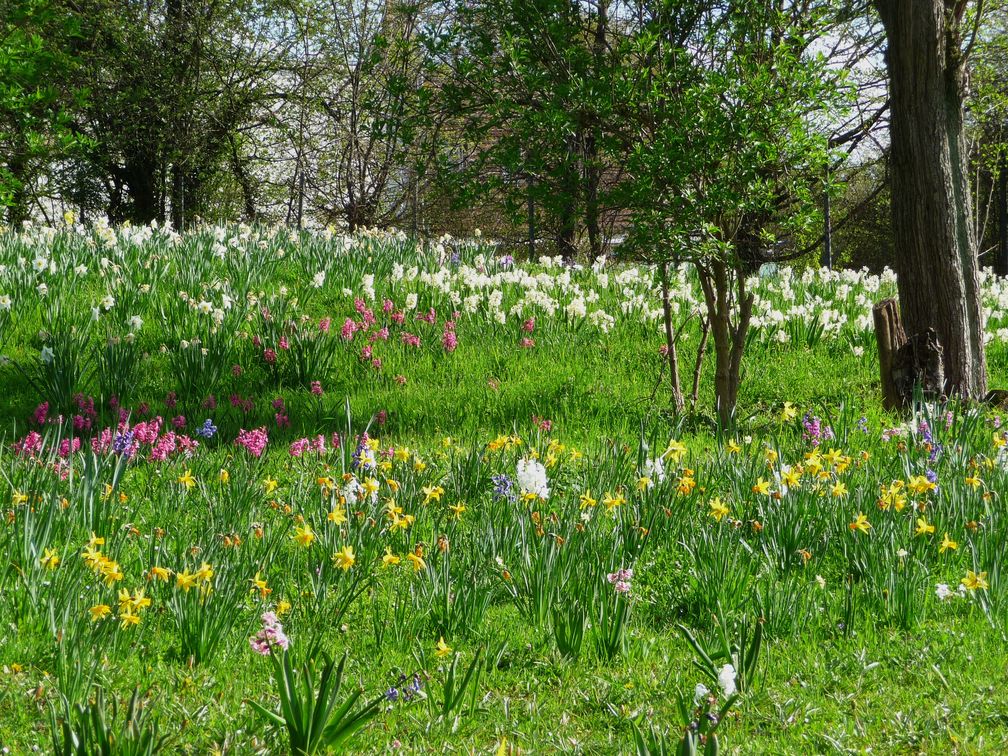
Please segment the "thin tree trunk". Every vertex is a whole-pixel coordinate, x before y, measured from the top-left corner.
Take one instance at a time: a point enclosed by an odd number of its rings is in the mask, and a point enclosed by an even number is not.
[[[692,389],[690,400],[690,413],[695,412],[699,397],[699,392],[703,362],[709,338],[710,330],[709,320],[705,317],[701,317],[701,339],[698,347],[694,365]]]
[[[892,220],[901,314],[908,336],[934,328],[943,348],[948,392],[968,397],[983,397],[987,384],[975,238],[971,223],[971,201],[966,172],[962,109],[963,92],[960,25],[962,3],[949,0],[874,0],[885,27],[888,45],[886,59],[890,82],[891,134]]]
[[[676,345],[676,341],[673,333],[668,275],[668,261],[663,261],[660,267],[661,275],[663,309],[667,356],[669,366],[673,400],[677,411],[681,411],[684,407],[684,402],[679,375]]]

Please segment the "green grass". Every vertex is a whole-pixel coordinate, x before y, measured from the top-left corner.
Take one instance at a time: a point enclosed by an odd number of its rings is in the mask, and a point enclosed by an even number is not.
[[[960,407],[949,430],[932,423],[947,451],[936,463],[941,490],[914,497],[937,533],[914,537],[915,512],[878,509],[879,485],[924,473],[928,450],[910,438],[904,451],[879,439],[880,430],[903,421],[882,412],[873,349],[855,358],[844,334],[809,346],[752,344],[746,355],[735,437],[745,446],[742,455],[728,455],[712,418],[712,355],[704,365],[697,412],[676,418],[660,376],[659,331],[622,317],[609,334],[538,315],[534,348],[520,348],[519,322],[498,327],[479,315],[458,320],[459,349],[447,355],[436,345],[441,325],[425,330],[425,349],[413,352],[389,342],[380,374],[363,366],[349,346],[326,376],[321,400],[262,365],[247,338],[235,337],[224,360],[246,368],[215,386],[219,409],[202,410],[203,396],[181,396],[179,409],[169,412],[163,398],[179,386],[155,312],[175,291],[168,285],[147,305],[137,343],[144,356],[134,403],[149,401],[155,414],[185,413],[191,431],[210,415],[222,430],[191,459],[130,465],[119,479],[106,469],[88,478],[83,455],[65,482],[34,461],[0,455],[0,500],[8,517],[0,529],[0,620],[9,629],[0,640],[0,744],[15,753],[50,750],[50,706],[87,701],[90,691],[58,666],[60,642],[70,658],[97,665],[94,681],[112,698],[125,702],[137,685],[174,753],[282,753],[285,741],[246,703],[276,704],[269,662],[248,649],[261,612],[283,598],[293,607],[282,619],[299,662],[313,642],[335,658],[349,651],[350,679],[371,698],[417,673],[426,696],[438,697],[450,660],[434,655],[441,632],[421,602],[405,613],[403,626],[377,612],[388,602],[432,591],[440,565],[451,571],[453,596],[467,580],[493,586],[486,616],[446,637],[464,666],[480,651],[488,661],[479,679],[478,710],[441,722],[424,699],[392,705],[350,742],[356,752],[496,751],[505,738],[513,753],[633,753],[633,723],[681,735],[679,704],[703,678],[679,622],[706,642],[713,640],[715,593],[752,567],[743,589],[722,591],[722,613],[728,624],[763,619],[766,634],[756,682],[739,698],[719,731],[721,747],[732,753],[1000,753],[1008,749],[1008,581],[1000,575],[1008,526],[1003,497],[1008,478],[992,442],[994,415],[972,419]],[[588,648],[575,660],[562,657],[549,623],[537,628],[518,612],[495,556],[519,577],[519,557],[561,535],[557,553],[575,555],[566,591],[580,599],[606,570],[634,565],[633,601],[624,650],[609,660]],[[349,456],[292,461],[286,447],[294,437],[347,430],[347,401],[354,433],[383,410],[387,421],[370,429],[383,448],[406,445],[428,465],[422,472],[405,463],[391,471],[403,488],[381,490],[418,519],[406,532],[389,531],[381,502],[338,528],[325,520],[332,502],[319,495],[318,476],[340,476]],[[768,444],[792,465],[810,451],[797,421],[778,420],[784,401],[822,417],[846,438],[835,444],[851,457],[850,468],[775,501],[750,493],[757,477],[773,477],[763,457]],[[201,664],[184,652],[172,602],[180,589],[144,578],[155,564],[193,571],[205,560],[218,572],[215,592],[235,622]],[[307,290],[310,262],[286,257],[269,286],[287,285],[306,300],[302,312],[312,320],[332,314],[336,330],[353,307],[337,288],[358,285],[356,263],[340,261],[320,294]],[[545,458],[553,438],[567,447],[548,476],[553,493],[548,502],[494,503],[490,475],[514,472],[517,459],[534,447]],[[327,576],[332,592],[359,574],[374,582],[338,621],[336,597],[313,602],[313,569],[351,541],[359,559],[350,572]],[[21,372],[3,365],[0,421],[9,441],[23,436],[40,397]],[[42,307],[22,299],[23,308],[0,336],[6,354],[30,371],[46,321]],[[120,629],[115,616],[92,624],[86,611],[99,600],[113,605],[118,587],[146,588],[153,602],[136,628]],[[638,456],[659,456],[671,436],[685,441],[690,453],[653,492],[636,494]],[[93,529],[108,540],[103,552],[123,566],[124,581],[109,588],[79,558]],[[955,588],[968,569],[989,572],[990,590],[942,603],[933,594],[938,581]],[[629,500],[609,519],[601,505],[583,533],[578,528],[581,492],[598,498],[621,489]],[[262,460],[252,461],[231,443],[239,427],[269,426],[270,444]],[[91,526],[83,514],[88,484],[98,490],[113,483],[112,507]],[[997,342],[988,351],[992,386],[1008,383],[1008,352]],[[688,394],[698,333],[689,331],[680,344],[681,375]],[[319,539],[306,550],[292,541],[298,515],[309,519]],[[492,438],[513,432],[524,444],[505,453],[486,451]],[[248,417],[227,405],[228,394],[255,395],[257,407]],[[259,570],[274,591],[265,602],[245,590]],[[284,397],[292,428],[276,429],[270,401]],[[422,543],[429,568],[414,575],[404,556]],[[731,516],[717,523],[707,509],[714,494],[730,502]],[[101,296],[105,283],[95,276],[73,308]],[[62,563],[49,573],[37,561],[47,547],[57,549]],[[857,513],[866,513],[874,527],[865,536],[847,527]],[[675,492],[685,467],[695,470],[696,491]],[[377,567],[386,545],[404,559],[398,568]],[[424,503],[423,485],[444,485],[444,501]],[[200,484],[188,494],[177,481],[188,468]],[[909,585],[909,618],[891,596]],[[937,551],[944,530],[960,544],[953,552]],[[445,508],[461,499],[468,509],[457,523]],[[533,427],[532,416],[553,421],[549,436]],[[904,548],[920,582],[902,570]],[[452,306],[421,289],[442,314]],[[977,491],[963,481],[974,472],[985,482]],[[616,312],[619,294],[608,290],[605,306]],[[828,493],[836,480],[850,488],[842,497]],[[231,472],[229,488],[216,483],[221,467]],[[263,494],[265,478],[277,478],[277,492]],[[585,454],[580,463],[566,460],[572,446]],[[243,539],[238,549],[223,544],[234,533]],[[690,552],[707,548],[709,559],[694,561]],[[448,555],[438,553],[440,536],[448,537]],[[100,405],[99,427],[113,415]],[[792,546],[810,549],[807,564]],[[66,621],[49,613],[68,606]],[[854,428],[863,415],[871,433]]]

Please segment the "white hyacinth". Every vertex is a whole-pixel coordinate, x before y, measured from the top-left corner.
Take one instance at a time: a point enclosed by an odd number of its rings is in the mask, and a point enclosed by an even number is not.
[[[736,672],[732,664],[725,664],[718,673],[718,682],[722,690],[725,697],[729,697],[735,694],[736,690]]]
[[[534,494],[544,500],[549,498],[550,492],[545,468],[539,461],[528,458],[523,458],[517,462],[517,481],[520,491],[524,494],[529,493]]]

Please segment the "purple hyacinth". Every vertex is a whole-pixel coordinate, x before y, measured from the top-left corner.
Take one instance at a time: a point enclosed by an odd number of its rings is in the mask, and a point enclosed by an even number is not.
[[[513,481],[505,474],[493,475],[491,479],[494,486],[493,497],[495,500],[506,499],[514,499],[513,486]]]
[[[134,433],[128,429],[126,432],[121,433],[117,433],[113,441],[112,448],[113,452],[117,455],[123,455],[130,449],[134,441]]]

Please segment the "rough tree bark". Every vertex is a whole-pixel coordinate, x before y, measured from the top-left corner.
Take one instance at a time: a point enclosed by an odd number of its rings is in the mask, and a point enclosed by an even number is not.
[[[885,26],[891,107],[892,219],[901,314],[908,335],[920,334],[933,327],[944,350],[944,366],[947,393],[981,398],[987,390],[976,244],[972,230],[963,130],[964,65],[962,23],[967,0],[872,0]]]

